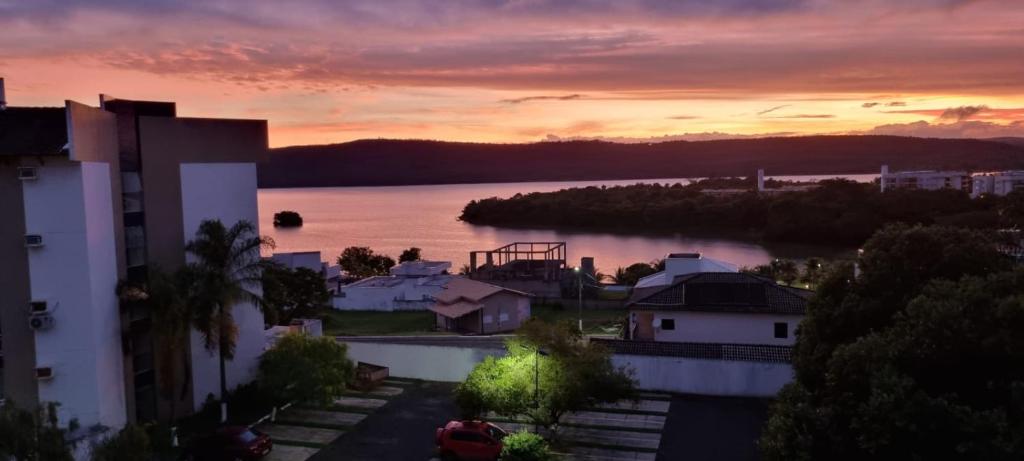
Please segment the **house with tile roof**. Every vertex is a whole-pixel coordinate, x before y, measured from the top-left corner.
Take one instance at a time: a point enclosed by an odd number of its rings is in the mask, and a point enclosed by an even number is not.
[[[473,334],[488,334],[512,331],[519,327],[531,314],[530,295],[523,292],[462,277],[452,277],[442,290],[434,295],[435,304],[428,308],[436,314],[437,326],[439,330]]]
[[[700,272],[675,276],[670,284],[637,288],[627,303],[629,315],[628,339],[668,342],[721,343],[791,346],[794,341],[796,327],[805,314],[809,291],[779,285],[773,280],[752,274],[728,272]]]

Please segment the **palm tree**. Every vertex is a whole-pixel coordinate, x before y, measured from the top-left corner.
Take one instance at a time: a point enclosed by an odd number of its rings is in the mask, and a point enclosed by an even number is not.
[[[615,273],[609,276],[612,281],[616,284],[621,285],[629,284],[629,275],[625,267],[620,266],[615,269]]]
[[[201,222],[193,240],[186,244],[185,250],[194,257],[195,261],[187,266],[192,274],[190,297],[193,325],[203,338],[206,349],[211,352],[217,351],[219,356],[221,421],[227,421],[227,387],[225,362],[233,359],[239,331],[232,317],[232,307],[246,301],[259,308],[263,304],[260,289],[261,270],[260,249],[264,247],[274,247],[271,238],[259,236],[253,224],[243,219],[227,229],[220,220],[206,220]]]
[[[176,404],[189,389],[189,380],[183,380],[180,395],[174,391],[179,379],[179,363],[185,370],[188,365],[188,358],[183,352],[183,346],[188,340],[192,314],[189,307],[188,296],[192,283],[193,273],[185,266],[171,275],[158,268],[153,266],[148,272],[146,283],[119,282],[117,290],[121,301],[144,306],[149,310],[152,322],[154,345],[156,349],[159,372],[161,397],[170,402],[170,421],[176,420]]]

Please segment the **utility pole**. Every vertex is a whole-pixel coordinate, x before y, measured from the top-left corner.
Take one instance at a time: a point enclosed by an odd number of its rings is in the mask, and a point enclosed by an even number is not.
[[[583,332],[582,307],[582,297],[583,279],[582,277],[583,273],[581,267],[577,266],[574,269],[578,277],[578,327],[582,336]]]

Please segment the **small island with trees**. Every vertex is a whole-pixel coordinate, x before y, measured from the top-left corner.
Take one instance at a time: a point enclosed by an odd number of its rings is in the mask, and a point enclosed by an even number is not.
[[[298,212],[285,210],[275,213],[274,216],[273,223],[274,227],[301,227],[303,224],[303,219]]]

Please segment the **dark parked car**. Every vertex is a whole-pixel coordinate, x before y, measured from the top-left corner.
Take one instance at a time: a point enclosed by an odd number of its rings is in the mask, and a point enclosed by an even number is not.
[[[194,461],[247,461],[261,459],[272,450],[272,443],[269,436],[244,426],[228,426],[219,429],[211,434],[200,438],[193,443],[187,453],[186,459]]]
[[[497,460],[503,449],[502,439],[507,435],[506,431],[491,423],[480,421],[450,421],[443,427],[436,428],[436,442],[439,455],[445,460],[480,461],[486,460],[491,461]]]

